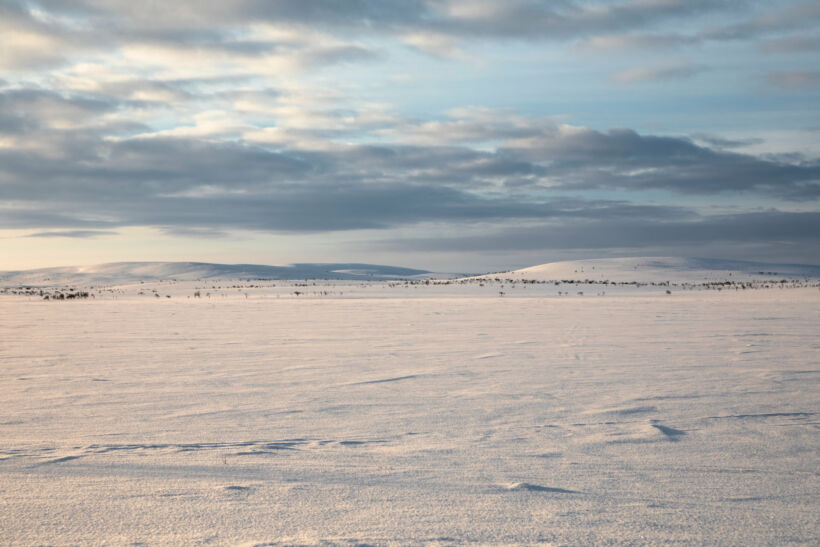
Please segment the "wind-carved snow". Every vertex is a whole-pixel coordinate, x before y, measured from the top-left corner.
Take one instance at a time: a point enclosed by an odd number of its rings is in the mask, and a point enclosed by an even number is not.
[[[26,293],[0,295],[0,544],[216,544],[220,545],[365,544],[642,544],[775,545],[816,543],[820,502],[817,456],[820,445],[820,370],[817,326],[820,322],[820,290],[810,282],[719,291],[701,286],[666,294],[665,287],[629,286],[581,296],[563,286],[483,281],[436,283],[222,283],[213,280],[148,282],[93,292],[97,298],[57,302]]]

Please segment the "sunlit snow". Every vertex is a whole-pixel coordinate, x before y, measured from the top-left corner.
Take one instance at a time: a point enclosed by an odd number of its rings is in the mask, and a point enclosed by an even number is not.
[[[472,279],[400,281],[208,279],[86,282],[83,286],[5,286],[0,309],[0,544],[371,544],[550,543],[565,545],[673,543],[742,545],[815,543],[818,529],[818,462],[820,278],[809,269],[707,264],[660,258],[582,261]],[[54,295],[88,291],[90,296],[54,302]]]

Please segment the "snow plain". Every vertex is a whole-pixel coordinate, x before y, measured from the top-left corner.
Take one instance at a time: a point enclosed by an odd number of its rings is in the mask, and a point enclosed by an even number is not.
[[[528,284],[479,278],[468,283],[192,281],[156,281],[93,288],[94,298],[54,302],[35,295],[0,294],[0,545],[35,545],[526,544],[587,545],[623,544],[816,545],[820,536],[820,362],[820,292],[816,280],[784,284],[762,281],[750,288],[700,285],[679,267],[677,285]],[[636,266],[608,265],[610,275]]]

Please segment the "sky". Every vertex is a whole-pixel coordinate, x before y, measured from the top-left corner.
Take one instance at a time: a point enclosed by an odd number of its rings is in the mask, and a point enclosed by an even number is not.
[[[559,260],[602,257],[677,255],[820,264],[820,3],[815,1],[671,0],[209,0],[162,2],[111,0],[0,0],[0,270],[138,260],[204,261],[233,263],[364,262],[455,272],[497,271]]]

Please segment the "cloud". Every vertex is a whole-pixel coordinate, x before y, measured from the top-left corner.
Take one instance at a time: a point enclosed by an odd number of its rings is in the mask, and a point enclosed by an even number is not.
[[[597,51],[626,50],[634,50],[641,51],[676,48],[687,45],[696,44],[700,42],[699,38],[695,36],[679,34],[656,34],[625,34],[603,35],[594,36],[579,42],[578,47],[581,50]]]
[[[691,134],[692,139],[706,144],[708,146],[717,149],[727,149],[740,148],[765,143],[764,139],[757,138],[729,139],[716,135],[701,133]]]
[[[177,237],[200,239],[216,239],[229,237],[229,232],[206,227],[166,226],[161,228],[162,232],[167,235]]]
[[[65,45],[67,41],[64,33],[58,29],[35,20],[23,4],[16,2],[2,2],[0,6],[0,33],[4,37],[0,44],[0,70],[28,69],[59,64],[64,61]]]
[[[29,234],[23,237],[34,238],[73,238],[84,239],[112,235],[117,235],[117,231],[97,230],[71,230],[67,231],[54,231],[40,232]]]
[[[106,220],[89,218],[82,218],[82,214],[61,212],[59,203],[26,203],[17,201],[9,205],[0,205],[0,229],[31,229],[52,228],[56,229],[77,228],[85,229],[114,228],[119,225],[115,222]]]
[[[102,53],[118,51],[127,58],[169,70],[180,60],[210,59],[210,63],[189,65],[189,70],[207,71],[209,66],[226,64],[252,66],[258,72],[266,66],[296,68],[378,58],[379,51],[355,40],[359,36],[387,37],[399,40],[427,53],[450,58],[470,58],[458,44],[475,40],[510,40],[563,41],[646,29],[659,23],[721,11],[736,3],[711,0],[687,0],[594,2],[511,0],[503,3],[471,0],[353,0],[342,2],[330,0],[296,1],[235,0],[230,2],[176,1],[172,10],[161,4],[127,2],[123,0],[41,0],[35,9],[25,1],[6,0],[0,8],[0,30],[6,38],[0,48],[0,67],[20,69],[55,66],[83,55],[97,57]]]
[[[153,226],[169,230],[207,229],[221,231],[237,229],[282,232],[319,232],[360,229],[386,229],[428,222],[467,223],[554,219],[640,218],[662,220],[692,216],[688,209],[596,200],[566,200],[558,192],[584,188],[661,189],[679,193],[700,194],[746,190],[817,199],[820,167],[781,164],[751,156],[712,151],[684,139],[641,136],[626,130],[604,133],[574,129],[534,142],[531,147],[484,152],[458,147],[357,146],[331,151],[274,151],[237,143],[217,143],[185,138],[135,139],[103,143],[91,161],[37,160],[0,151],[5,198],[20,204],[2,213],[0,223],[5,228]]]
[[[632,30],[665,21],[707,13],[726,8],[726,2],[699,0],[688,1],[678,0],[667,0],[660,2],[636,0],[615,2],[587,3],[564,1],[550,3],[533,0],[516,0],[502,3],[488,2],[474,2],[467,0],[451,0],[431,3],[437,8],[432,22],[435,27],[446,29],[452,34],[467,36],[491,36],[519,39],[523,37],[552,40],[571,39],[607,32]]]
[[[548,201],[525,200],[508,197],[483,197],[456,189],[414,185],[346,185],[342,187],[317,186],[280,188],[276,191],[249,196],[239,195],[201,196],[195,199],[175,198],[133,200],[118,207],[118,220],[114,224],[125,226],[155,226],[168,233],[187,237],[220,234],[229,229],[304,233],[362,229],[383,229],[429,222],[445,222],[453,224],[555,219],[611,219],[640,217],[646,219],[688,218],[693,213],[678,207],[637,205],[624,202],[559,199]],[[74,218],[67,219],[49,211],[46,204],[39,210],[32,210],[28,219],[39,227],[50,221],[58,228],[68,223],[81,224],[84,219],[102,215],[101,203],[82,203],[78,201],[70,204]],[[5,215],[1,227],[25,227],[27,215],[19,210],[10,226]],[[64,237],[72,232],[49,231],[39,237]],[[76,231],[82,235],[104,234],[108,232]]]
[[[24,1],[7,0],[0,5],[0,32],[5,38],[0,44],[0,70],[29,71],[47,69],[89,60],[114,64],[140,63],[144,72],[175,74],[179,77],[213,76],[283,70],[304,70],[326,65],[376,59],[379,54],[364,44],[340,38],[308,27],[337,20],[334,29],[344,18],[333,19],[332,14],[345,11],[328,2],[324,9],[300,9],[288,2],[176,2],[173,10],[142,3],[136,5],[118,1],[43,1],[34,6]],[[264,31],[265,21],[280,29],[273,34]],[[306,25],[299,33],[292,30],[293,23]],[[366,11],[363,7],[359,11],[364,18]]]
[[[766,211],[724,215],[698,216],[693,219],[660,221],[654,218],[643,218],[636,215],[631,218],[575,219],[568,220],[562,219],[560,223],[536,224],[524,227],[502,228],[479,235],[449,237],[386,239],[373,244],[376,249],[391,249],[399,251],[456,252],[528,251],[558,249],[589,249],[659,247],[669,249],[685,245],[695,245],[706,242],[728,245],[763,244],[777,245],[786,242],[818,247],[817,235],[820,231],[820,212],[803,212]]]
[[[769,40],[762,42],[761,46],[764,51],[770,53],[790,53],[813,52],[820,50],[820,36],[800,35],[795,36],[788,36]]]
[[[118,119],[126,104],[97,94],[59,94],[41,89],[0,90],[0,181],[5,205],[0,223],[5,228],[90,230],[127,226],[155,226],[167,231],[243,229],[288,232],[314,232],[365,229],[388,229],[428,222],[479,223],[611,215],[619,211],[644,217],[662,210],[661,218],[689,214],[682,209],[647,207],[625,201],[616,205],[591,198],[571,206],[561,195],[572,192],[661,192],[699,196],[746,194],[786,200],[820,200],[820,163],[799,157],[762,157],[725,150],[744,143],[722,140],[717,136],[698,137],[699,144],[686,137],[643,135],[625,128],[601,132],[589,128],[556,124],[553,119],[522,116],[513,111],[466,107],[451,110],[439,121],[405,119],[376,108],[361,111],[327,110],[308,100],[308,110],[281,111],[290,94],[284,91],[228,93],[222,97],[228,104],[247,103],[245,108],[263,121],[268,112],[297,128],[262,127],[233,119],[230,109],[195,114],[195,124],[134,136],[142,126]],[[370,133],[378,135],[380,145],[336,142],[334,138]]]
[[[536,118],[525,116],[511,110],[474,107],[460,107],[447,112],[445,118],[440,120],[396,120],[386,128],[375,130],[376,134],[393,142],[418,146],[465,145],[485,144],[513,139],[523,139],[537,136],[555,127],[555,121],[549,118]]]
[[[820,71],[779,71],[768,74],[766,77],[767,82],[771,85],[782,88],[789,89],[816,88],[820,83]]]
[[[820,10],[815,2],[771,2],[765,3],[737,2],[732,5],[725,3],[715,3],[710,8],[714,13],[731,6],[733,19],[739,19],[748,7],[759,10],[736,23],[706,26],[696,24],[688,33],[668,31],[602,33],[583,38],[578,43],[578,49],[589,51],[631,50],[644,52],[723,42],[756,41],[766,37],[772,37],[758,44],[765,51],[771,53],[788,53],[817,50],[819,45],[817,37],[803,33],[815,29],[820,20]],[[693,11],[693,17],[698,13]]]
[[[442,59],[465,60],[471,59],[462,49],[458,47],[456,40],[453,37],[443,33],[437,33],[426,31],[416,31],[402,35],[402,41],[409,46],[423,52]]]
[[[701,32],[700,37],[709,40],[746,40],[768,35],[786,32],[792,32],[807,28],[812,30],[820,21],[820,6],[816,2],[811,1],[790,4],[770,3],[769,9],[747,20],[734,24],[714,27]]]
[[[171,10],[165,5],[114,0],[43,0],[34,5],[22,0],[7,0],[0,5],[0,31],[7,39],[0,42],[0,69],[27,71],[83,62],[140,64],[146,80],[262,74],[273,77],[285,72],[310,70],[340,63],[371,61],[386,58],[385,40],[407,44],[420,51],[443,58],[476,61],[469,47],[480,41],[578,42],[582,49],[596,50],[629,49],[642,51],[691,45],[704,42],[751,39],[774,34],[778,40],[790,40],[789,33],[813,28],[820,16],[815,3],[772,5],[751,11],[752,3],[723,0],[660,0],[571,1],[517,0],[494,2],[483,0],[354,0],[345,2],[288,0],[178,1]],[[693,66],[627,70],[616,78],[631,81],[692,76]],[[752,16],[734,24],[704,28],[705,17],[726,12],[737,18],[750,11]],[[171,91],[161,86],[143,90],[141,96],[156,100]],[[678,21],[692,21],[690,34],[664,30]],[[771,47],[773,51],[787,47],[785,41]]]
[[[615,73],[612,77],[614,81],[624,84],[643,82],[657,82],[690,78],[709,69],[708,67],[687,62],[681,62],[679,63],[649,67],[638,67],[625,70]]]
[[[514,141],[498,152],[519,160],[542,162],[553,189],[626,189],[637,190],[660,189],[683,194],[716,194],[730,192],[751,192],[773,195],[783,199],[820,199],[820,162],[800,159],[766,158],[714,149],[697,145],[688,138],[644,135],[628,129],[615,129],[605,133],[582,127],[562,126],[553,132],[547,132],[535,138]]]
[[[462,36],[511,37],[532,36],[543,38],[546,32],[551,39],[609,28],[636,28],[659,21],[702,14],[724,9],[732,3],[712,0],[665,0],[661,2],[634,0],[592,3],[568,1],[546,2],[539,0],[512,0],[502,3],[477,0],[354,0],[343,2],[320,0],[306,2],[299,0],[236,0],[232,2],[177,2],[173,11],[154,4],[135,4],[122,0],[80,0],[68,1],[46,0],[39,3],[48,12],[64,16],[83,17],[94,21],[125,20],[135,29],[161,31],[209,27],[216,23],[230,25],[269,23],[376,32],[404,32],[424,29]]]
[[[114,101],[85,97],[75,97],[65,96],[56,92],[42,89],[25,88],[0,91],[0,108],[4,113],[24,117],[52,127],[57,126],[76,127],[89,118],[117,109],[118,104]]]

